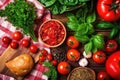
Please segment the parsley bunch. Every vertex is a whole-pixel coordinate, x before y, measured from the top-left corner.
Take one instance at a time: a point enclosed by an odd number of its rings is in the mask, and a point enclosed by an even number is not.
[[[0,10],[0,16],[5,17],[7,17],[7,20],[13,24],[13,25],[19,29],[22,29],[23,33],[26,34],[30,35],[31,38],[35,41],[37,41],[37,38],[35,37],[33,24],[34,24],[34,20],[36,19],[36,10],[34,6],[30,3],[29,3],[24,0],[15,0],[15,2],[12,2],[5,7],[5,10]]]

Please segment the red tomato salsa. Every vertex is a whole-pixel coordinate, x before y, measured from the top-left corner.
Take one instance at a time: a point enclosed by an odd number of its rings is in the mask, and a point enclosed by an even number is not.
[[[63,27],[59,22],[55,21],[49,21],[45,23],[42,27],[40,33],[41,37],[43,41],[44,42],[49,45],[52,46],[59,44],[64,38],[65,36],[65,31]]]

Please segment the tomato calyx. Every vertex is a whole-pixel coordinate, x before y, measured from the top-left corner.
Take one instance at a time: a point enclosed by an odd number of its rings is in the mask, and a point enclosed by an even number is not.
[[[116,15],[116,10],[120,10],[120,2],[114,2],[111,4],[103,4],[109,6],[110,6],[109,11],[113,10]]]

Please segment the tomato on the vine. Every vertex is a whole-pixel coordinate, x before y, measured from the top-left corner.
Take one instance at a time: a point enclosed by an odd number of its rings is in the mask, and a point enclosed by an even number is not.
[[[10,37],[6,36],[2,37],[2,42],[5,44],[10,44],[11,40]]]
[[[62,61],[64,62],[60,62],[57,67],[58,72],[62,75],[66,75],[70,72],[71,68],[70,64],[68,62]]]
[[[19,45],[16,41],[12,41],[10,44],[10,47],[14,49],[17,49]]]
[[[21,45],[24,47],[28,47],[30,44],[30,40],[26,39],[24,39],[21,41]]]
[[[80,42],[73,36],[69,36],[66,43],[67,43],[67,45],[71,48],[77,48],[79,46]]]
[[[51,61],[53,59],[52,54],[48,54],[46,57],[47,60]]]
[[[51,62],[55,67],[57,64],[57,60],[52,60]]]
[[[67,51],[67,59],[71,61],[78,61],[80,57],[80,52],[78,50],[74,49],[71,49]]]
[[[30,44],[30,52],[35,53],[38,51],[38,47],[36,45],[32,44],[31,46]]]
[[[120,9],[119,11],[120,7],[120,0],[98,0],[97,5],[97,11],[99,15],[103,20],[108,21],[115,21],[119,19],[120,19]]]
[[[23,38],[23,34],[19,31],[15,31],[12,36],[13,39],[18,41]]]
[[[117,50],[118,46],[117,42],[114,40],[108,40],[106,43],[106,47],[105,48],[107,52],[113,52]]]
[[[97,80],[110,80],[110,77],[106,71],[99,71],[97,74]]]
[[[100,64],[104,63],[106,60],[106,54],[102,51],[99,50],[95,52],[92,57],[93,61]]]

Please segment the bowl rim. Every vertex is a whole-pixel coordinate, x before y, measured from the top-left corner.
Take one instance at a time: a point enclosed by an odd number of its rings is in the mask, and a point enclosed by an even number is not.
[[[82,69],[86,69],[90,71],[93,75],[94,80],[96,80],[96,75],[94,70],[90,68],[86,67],[78,67],[74,68],[69,74],[68,73],[67,80],[69,80],[69,79],[71,75],[75,70]]]
[[[62,22],[56,19],[51,19],[49,20],[48,20],[42,23],[39,28],[38,33],[38,37],[41,42],[46,46],[52,48],[54,48],[60,46],[62,43],[63,45],[64,40],[65,41],[67,33],[65,26]],[[50,21],[55,21],[59,23],[63,28],[65,32],[64,38],[63,39],[59,44],[55,45],[52,46],[48,44],[43,41],[40,34],[39,34],[41,29],[45,23],[49,22]]]

